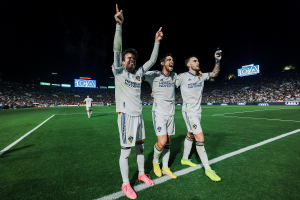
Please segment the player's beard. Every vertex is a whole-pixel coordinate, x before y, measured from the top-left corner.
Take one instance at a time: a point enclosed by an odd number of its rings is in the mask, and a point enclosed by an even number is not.
[[[169,65],[165,67],[166,69],[166,71],[171,72],[173,71],[174,67],[174,65]]]
[[[126,68],[128,71],[133,71],[135,68],[135,63],[129,62]]]

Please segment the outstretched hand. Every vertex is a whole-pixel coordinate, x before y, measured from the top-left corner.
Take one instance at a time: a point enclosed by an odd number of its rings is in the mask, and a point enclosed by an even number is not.
[[[222,57],[222,50],[218,50],[216,51],[214,57],[215,55],[215,60],[216,62],[220,62],[220,61]]]
[[[122,24],[124,20],[123,13],[122,9],[121,11],[119,11],[118,6],[116,3],[116,14],[114,16],[116,23],[116,24],[121,25],[122,25]]]
[[[162,27],[160,27],[160,28],[156,34],[155,37],[155,42],[157,43],[161,42],[159,41],[162,40],[163,36],[163,32],[161,31]]]

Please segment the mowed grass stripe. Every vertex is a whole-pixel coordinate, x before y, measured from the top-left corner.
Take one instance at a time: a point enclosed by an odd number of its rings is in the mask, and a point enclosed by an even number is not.
[[[296,130],[292,131],[267,140],[261,142],[244,148],[227,154],[213,159],[209,161],[209,165],[223,160],[250,150],[252,149],[263,145],[274,141],[293,134],[300,132],[300,128]],[[106,200],[117,199],[125,195],[123,191],[120,191],[97,199],[95,200]],[[196,167],[191,167],[178,171],[174,173],[178,176],[181,176],[191,172],[199,169],[203,167],[202,163]],[[163,176],[163,177],[152,180],[156,183],[154,184],[157,185],[172,179],[167,176]],[[151,187],[145,184],[139,184],[141,185],[134,186],[134,191],[138,192]]]

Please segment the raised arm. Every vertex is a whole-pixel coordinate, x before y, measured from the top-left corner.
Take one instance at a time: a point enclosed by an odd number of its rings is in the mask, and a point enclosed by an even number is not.
[[[123,13],[122,9],[120,12],[116,3],[116,13],[114,16],[116,23],[116,28],[114,40],[114,62],[113,67],[116,71],[117,70],[121,68],[122,58],[122,25],[124,21]]]
[[[143,72],[144,75],[155,63],[156,62],[159,50],[160,41],[162,40],[163,36],[163,32],[161,31],[162,27],[160,27],[160,28],[156,34],[155,37],[155,41],[154,48],[151,55],[150,60],[149,60],[144,64],[142,68]]]
[[[209,73],[209,77],[214,77],[218,76],[220,69],[220,62],[222,55],[222,50],[218,50],[216,51],[214,57],[215,55],[215,66],[212,72]]]

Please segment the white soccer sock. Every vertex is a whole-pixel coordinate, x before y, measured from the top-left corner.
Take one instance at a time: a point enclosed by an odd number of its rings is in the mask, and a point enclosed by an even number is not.
[[[190,154],[193,142],[193,138],[191,138],[187,136],[186,137],[184,143],[184,150],[183,157],[184,159],[188,159],[189,155]]]
[[[168,164],[170,155],[170,143],[166,143],[162,152],[162,168],[168,168]]]
[[[89,116],[89,112],[87,112],[88,118]]]
[[[203,165],[205,169],[211,168],[210,167],[208,162],[208,158],[204,147],[204,142],[196,141],[196,149]]]
[[[157,143],[154,145],[154,151],[153,162],[155,163],[159,163],[159,158],[163,150],[163,149],[159,147]]]
[[[140,143],[142,144],[136,144],[135,149],[136,147],[136,157],[138,165],[139,173],[139,175],[143,175],[144,173],[144,143]]]
[[[122,147],[121,152],[120,159],[119,161],[120,169],[123,181],[123,184],[126,185],[129,183],[129,173],[128,158],[130,154],[131,150],[131,148]]]

